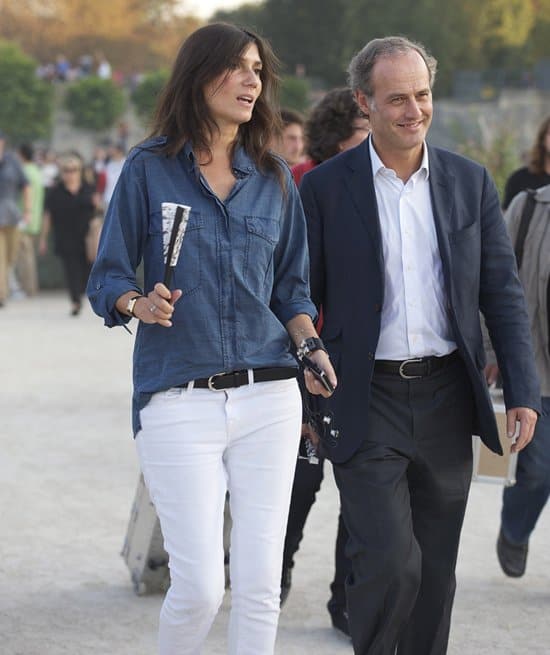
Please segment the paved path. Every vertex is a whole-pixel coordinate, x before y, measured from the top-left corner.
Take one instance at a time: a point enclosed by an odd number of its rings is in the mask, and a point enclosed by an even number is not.
[[[13,302],[0,310],[0,654],[5,655],[154,655],[160,596],[135,597],[120,552],[138,476],[137,463],[129,428],[130,369],[132,338],[121,329],[106,330],[87,306],[79,318],[68,317],[68,301],[60,294],[45,294],[36,299]],[[458,585],[449,655],[546,655],[550,653],[550,511],[546,511],[532,540],[528,571],[523,580],[509,580],[500,573],[494,554],[501,490],[493,485],[473,484],[458,567]],[[352,655],[349,642],[331,629],[325,607],[330,582],[338,500],[334,484],[329,474],[308,522],[303,545],[297,557],[293,588],[280,620],[277,655]],[[223,655],[228,609],[227,597],[204,650],[206,655]]]

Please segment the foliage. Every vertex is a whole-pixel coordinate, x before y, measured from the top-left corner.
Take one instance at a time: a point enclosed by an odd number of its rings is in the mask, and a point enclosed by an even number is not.
[[[101,54],[108,58],[114,69],[127,73],[157,68],[170,62],[182,38],[198,27],[201,23],[198,19],[181,15],[181,2],[176,0],[103,0],[96,2],[85,0],[18,0],[14,2],[4,2],[0,2],[0,36],[17,42],[28,52],[43,62],[54,61],[58,54],[62,53],[74,62],[83,54],[93,55],[97,60]]]
[[[464,130],[456,125],[454,131],[458,141],[457,151],[483,165],[487,168],[494,180],[501,199],[503,198],[505,183],[511,173],[520,166],[520,161],[518,155],[519,150],[517,142],[510,130],[504,127],[496,128],[488,124],[480,114],[477,123],[477,136],[465,138]]]
[[[123,92],[110,80],[105,80],[94,77],[88,77],[70,84],[65,99],[66,108],[71,112],[74,125],[83,128],[95,131],[100,131],[112,127],[116,120],[124,111],[126,102]]]
[[[53,106],[53,91],[51,87],[37,79],[35,75],[36,62],[26,55],[15,45],[0,41],[0,128],[6,132],[14,141],[24,141],[49,136],[50,131]]]
[[[451,91],[454,72],[463,69],[482,70],[492,67],[520,69],[532,65],[539,58],[547,56],[550,37],[550,0],[465,0],[447,3],[440,0],[373,0],[266,0],[241,14],[239,9],[214,16],[237,24],[248,18],[270,41],[288,73],[294,73],[297,66],[303,66],[307,76],[320,78],[328,85],[343,85],[346,80],[345,72],[351,57],[372,38],[393,34],[405,35],[426,45],[439,62],[438,82],[435,91],[444,96]]]
[[[167,70],[163,69],[146,75],[144,77],[132,94],[132,100],[136,108],[137,113],[143,121],[147,123],[151,118],[159,96],[162,89],[168,80],[169,74]]]
[[[311,88],[310,83],[306,79],[294,76],[284,76],[282,80],[280,102],[281,106],[304,113],[308,108],[310,104],[310,92]]]

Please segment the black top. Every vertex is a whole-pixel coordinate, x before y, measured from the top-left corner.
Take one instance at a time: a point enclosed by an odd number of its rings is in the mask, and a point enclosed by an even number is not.
[[[85,239],[89,225],[95,210],[93,202],[93,188],[84,184],[76,194],[70,193],[61,181],[54,186],[47,190],[45,201],[45,209],[49,212],[54,236],[55,250],[56,254],[63,255],[76,250],[83,251],[85,247]]]
[[[543,186],[550,184],[550,174],[545,173],[537,174],[530,171],[527,167],[523,167],[512,173],[506,182],[504,194],[503,209],[507,209],[513,198],[519,193],[527,189],[537,189]]]

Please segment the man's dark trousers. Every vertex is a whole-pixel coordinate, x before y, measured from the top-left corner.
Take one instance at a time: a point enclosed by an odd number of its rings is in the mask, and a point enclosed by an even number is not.
[[[364,441],[360,449],[348,461],[334,466],[336,481],[340,490],[343,515],[350,535],[347,552],[351,559],[353,572],[346,587],[351,632],[355,655],[440,655],[446,654],[455,586],[455,568],[460,535],[472,474],[472,432],[474,404],[470,381],[460,357],[453,357],[448,366],[420,379],[406,380],[397,375],[375,372],[371,384],[371,397]]]

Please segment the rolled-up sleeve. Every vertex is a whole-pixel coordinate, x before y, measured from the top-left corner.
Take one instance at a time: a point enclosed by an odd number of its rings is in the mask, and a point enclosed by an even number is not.
[[[317,316],[316,309],[310,298],[309,281],[309,262],[307,244],[306,222],[300,198],[296,187],[289,175],[287,182],[287,197],[283,203],[280,238],[274,254],[274,283],[270,306],[272,311],[284,325],[297,314],[308,314],[314,321]]]
[[[92,269],[88,284],[87,293],[94,312],[103,318],[106,326],[111,327],[127,323],[131,318],[118,312],[115,305],[118,298],[126,292],[134,290],[139,294],[143,293],[136,280],[136,271],[142,257],[144,243],[147,235],[148,213],[148,205],[145,180],[141,172],[141,163],[131,158],[126,161],[109,205],[102,230],[97,257]]]

